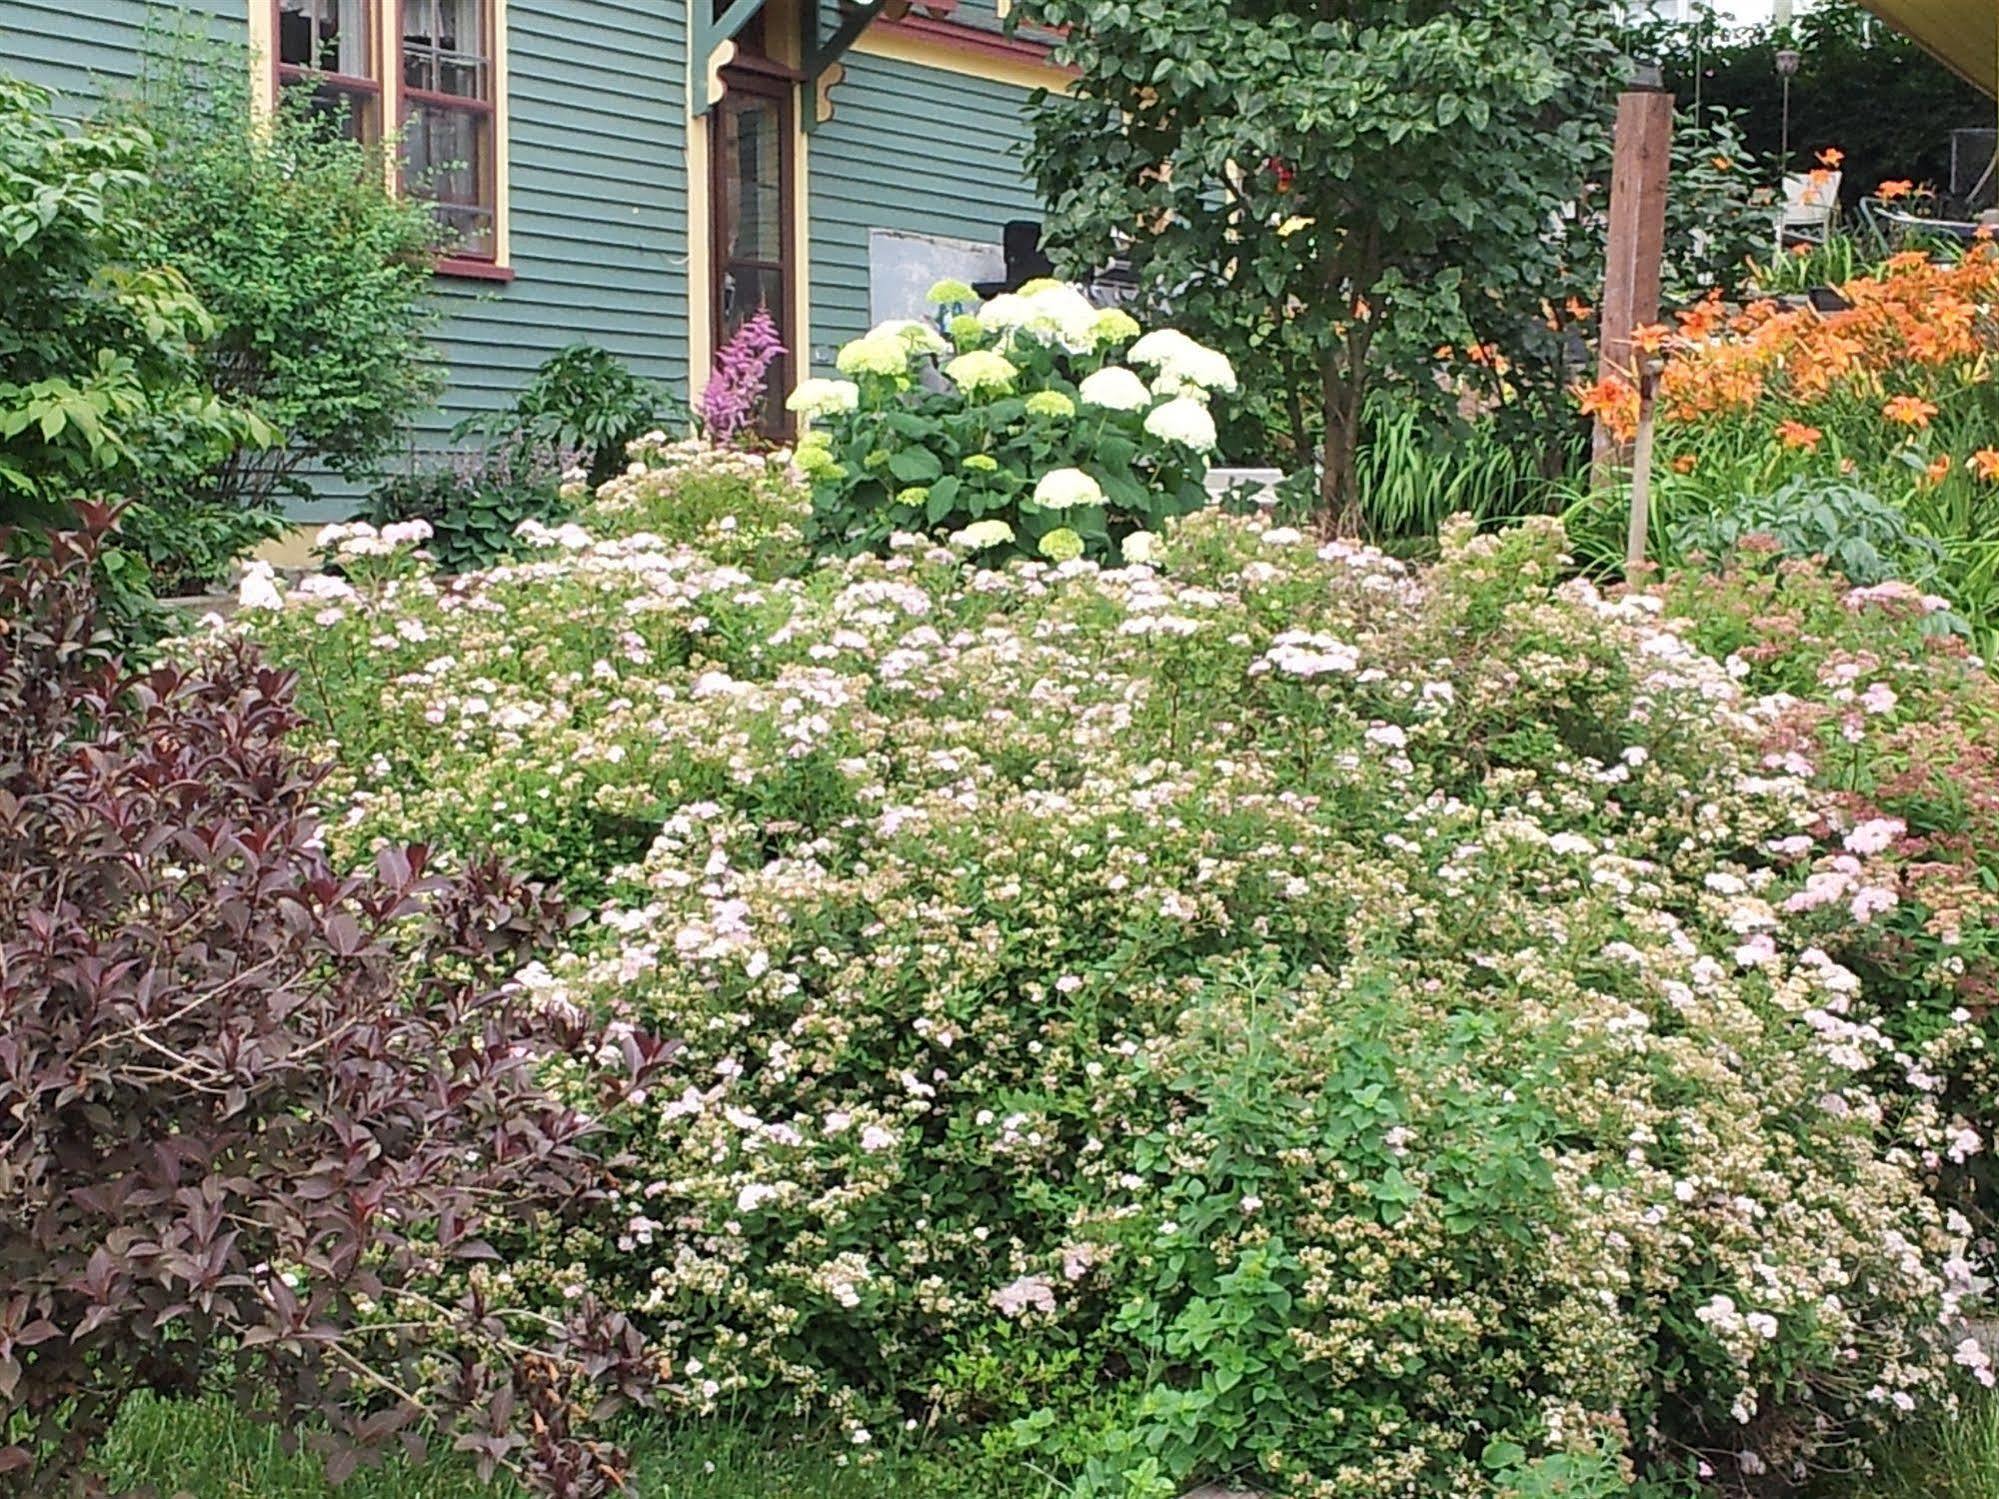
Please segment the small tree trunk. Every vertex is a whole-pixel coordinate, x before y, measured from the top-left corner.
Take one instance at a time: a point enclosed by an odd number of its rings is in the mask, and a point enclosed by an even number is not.
[[[1322,397],[1325,427],[1320,484],[1320,521],[1325,530],[1333,536],[1358,537],[1364,522],[1355,488],[1356,458],[1360,435],[1360,409],[1362,389],[1358,381],[1340,372],[1342,351],[1322,365]]]

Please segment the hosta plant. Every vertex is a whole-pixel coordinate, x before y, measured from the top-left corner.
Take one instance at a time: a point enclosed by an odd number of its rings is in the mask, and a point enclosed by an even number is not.
[[[1053,281],[1035,282],[976,306],[969,286],[947,280],[930,291],[941,323],[902,319],[882,324],[838,352],[839,378],[805,379],[789,397],[789,408],[815,425],[798,442],[797,462],[813,481],[815,539],[836,553],[882,548],[898,533],[930,533],[990,561],[1021,556],[1114,558],[1125,538],[1144,533],[1204,502],[1206,469],[1218,438],[1209,400],[1237,388],[1228,358],[1169,328],[1145,334],[1126,312],[1095,307],[1076,289]]]
[[[1888,1032],[1819,911],[1801,928],[1789,904],[1819,858],[1852,857],[1809,776],[1763,760],[1780,704],[1757,698],[1646,599],[1611,601],[1572,581],[1550,523],[1485,538],[1453,526],[1435,568],[1207,511],[1167,526],[1152,561],[966,567],[962,549],[919,537],[796,574],[760,577],[653,534],[549,533],[539,559],[442,586],[411,563],[266,600],[233,623],[300,668],[357,799],[331,839],[343,860],[427,828],[459,858],[494,842],[588,895],[597,917],[517,979],[540,1007],[686,1038],[675,1072],[601,1117],[626,1166],[606,1214],[526,1244],[494,1281],[505,1294],[597,1291],[659,1336],[674,1364],[662,1398],[689,1417],[746,1409],[839,1421],[863,1458],[887,1428],[913,1426],[1060,1474],[1078,1495],[1171,1496],[1196,1478],[1236,1476],[1306,1499],[1641,1491],[1681,1499],[1706,1481],[1771,1493],[1988,1368],[1957,1322],[1973,1282],[1962,1229],[1927,1193],[1954,1122],[1910,1077],[1934,1057]],[[551,1086],[587,1088],[579,1062],[553,1058]]]
[[[504,1466],[551,1495],[599,1495],[620,1483],[621,1462],[593,1425],[624,1394],[646,1396],[663,1370],[620,1309],[585,1295],[549,1312],[497,1295],[486,1271],[494,1228],[588,1210],[605,1178],[581,1108],[613,1105],[661,1060],[656,1043],[526,1007],[503,981],[532,946],[562,930],[560,902],[485,861],[436,879],[422,847],[384,847],[361,873],[330,862],[316,811],[321,775],[288,742],[298,724],[289,675],[237,641],[196,669],[165,664],[131,679],[103,649],[89,580],[92,542],[57,533],[44,556],[0,569],[0,1133],[0,1492],[51,1495],[84,1476],[90,1447],[132,1392],[189,1393],[221,1381],[249,1406],[324,1446],[335,1478],[386,1442],[443,1434],[488,1472]],[[588,1059],[563,1103],[536,1081],[541,1057],[576,1052]]]

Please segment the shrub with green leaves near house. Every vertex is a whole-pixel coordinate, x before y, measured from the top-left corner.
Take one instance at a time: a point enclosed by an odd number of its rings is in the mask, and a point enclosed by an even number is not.
[[[1772,712],[1650,599],[1609,600],[1570,580],[1552,523],[1482,537],[1454,525],[1435,568],[1209,511],[1167,525],[1153,560],[967,566],[963,549],[907,534],[850,558],[757,568],[649,530],[675,486],[724,480],[744,460],[687,454],[642,493],[613,486],[581,523],[529,532],[530,559],[444,584],[379,535],[293,594],[265,585],[231,625],[295,668],[349,801],[327,836],[350,859],[381,839],[428,838],[448,863],[494,846],[595,913],[516,982],[538,1008],[686,1038],[674,1072],[599,1120],[619,1195],[587,1228],[513,1238],[490,1274],[496,1294],[602,1294],[656,1332],[673,1361],[665,1402],[694,1419],[729,1409],[833,1420],[857,1454],[905,1424],[1062,1476],[1077,1495],[1169,1497],[1197,1477],[1245,1476],[1306,1499],[1632,1491],[1684,1499],[1710,1474],[1769,1491],[1910,1408],[1950,1409],[1955,1375],[1991,1375],[1956,1323],[1972,1284],[1963,1231],[1929,1195],[1928,1165],[1954,1123],[1905,1073],[1920,1057],[1882,1027],[1815,910],[1800,928],[1789,903],[1822,859],[1845,858],[1871,884],[1879,849],[1849,843],[1808,773],[1765,761]],[[777,458],[737,486],[743,517],[793,484]],[[735,533],[712,497],[701,532]]]
[[[238,511],[271,511],[286,497],[307,495],[306,474],[321,468],[354,482],[371,477],[402,442],[409,420],[435,403],[443,371],[426,340],[438,316],[425,297],[442,231],[429,203],[394,192],[384,154],[331,129],[305,90],[289,90],[261,117],[250,107],[245,60],[233,53],[211,67],[174,55],[153,60],[139,93],[113,107],[113,114],[148,130],[154,141],[142,206],[149,255],[178,268],[215,317],[215,333],[202,350],[203,377],[229,399],[251,409],[286,436],[280,445],[234,447],[206,477],[195,499]]]
[[[50,519],[76,496],[98,493],[132,499],[123,550],[109,551],[99,564],[140,592],[149,587],[138,562],[186,489],[231,452],[266,450],[278,434],[251,404],[218,394],[204,357],[220,326],[188,276],[152,243],[146,207],[158,143],[135,124],[72,126],[57,119],[48,93],[0,77],[0,519]],[[257,526],[205,527],[192,517],[182,543],[230,548],[254,537]]]
[[[1169,328],[1146,333],[1122,310],[1097,308],[1072,287],[1044,280],[976,306],[971,287],[948,281],[931,288],[931,304],[949,315],[945,331],[917,319],[884,323],[838,352],[839,379],[807,379],[792,393],[788,405],[815,425],[799,441],[796,461],[813,482],[815,539],[836,553],[882,548],[898,533],[943,535],[993,561],[1010,556],[1114,558],[1128,537],[1141,552],[1163,520],[1199,506],[1217,429],[1208,401],[1237,387],[1235,372],[1226,357]]]

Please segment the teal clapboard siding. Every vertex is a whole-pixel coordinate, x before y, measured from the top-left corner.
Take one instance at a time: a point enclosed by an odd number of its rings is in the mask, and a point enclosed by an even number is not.
[[[684,393],[687,353],[684,0],[508,0],[511,284],[439,277],[435,292],[442,318],[435,342],[450,371],[442,405],[415,424],[412,451],[442,450],[452,426],[467,415],[504,406],[546,356],[579,339],[605,346],[639,372]],[[48,0],[0,0],[0,69],[63,93],[66,113],[87,114],[104,92],[135,76],[145,53],[148,23],[168,31],[192,22],[227,44],[245,44],[248,6],[269,0],[190,0],[184,7],[123,0]],[[317,498],[294,510],[299,520],[327,520],[351,513],[358,494],[327,477],[316,484]]]
[[[848,72],[833,94],[835,116],[810,137],[809,175],[811,338],[817,364],[824,366],[826,353],[869,327],[869,230],[879,228],[998,243],[1006,220],[1041,217],[1040,204],[1018,153],[1030,133],[1024,111],[1028,89],[856,52],[843,58]]]
[[[511,284],[439,278],[437,290],[445,315],[436,340],[451,370],[442,409],[421,423],[414,440],[422,451],[446,448],[450,427],[465,416],[505,406],[545,358],[579,339],[608,348],[637,372],[684,394],[687,348],[684,4],[668,0],[508,0]],[[339,513],[348,497],[328,496],[305,520]]]
[[[243,45],[247,36],[247,0],[190,0],[185,6],[163,5],[142,0],[0,0],[0,71],[55,92],[62,113],[76,117],[91,113],[106,91],[114,92],[137,76],[146,53],[149,28],[164,37],[183,31],[226,44]]]

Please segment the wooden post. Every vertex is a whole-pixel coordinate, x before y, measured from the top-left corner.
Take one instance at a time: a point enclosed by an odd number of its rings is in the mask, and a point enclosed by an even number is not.
[[[1632,330],[1658,320],[1661,271],[1674,110],[1673,96],[1656,82],[1657,70],[1653,69],[1620,95],[1614,133],[1614,154],[1607,240],[1606,277],[1599,318],[1599,376],[1635,384]],[[1593,480],[1601,487],[1624,455],[1621,445],[1599,419],[1593,441]]]
[[[1659,360],[1647,355],[1638,373],[1639,409],[1632,456],[1630,504],[1628,523],[1625,581],[1635,587],[1643,583],[1649,532],[1649,516],[1655,428],[1655,400],[1659,374],[1663,366]]]

